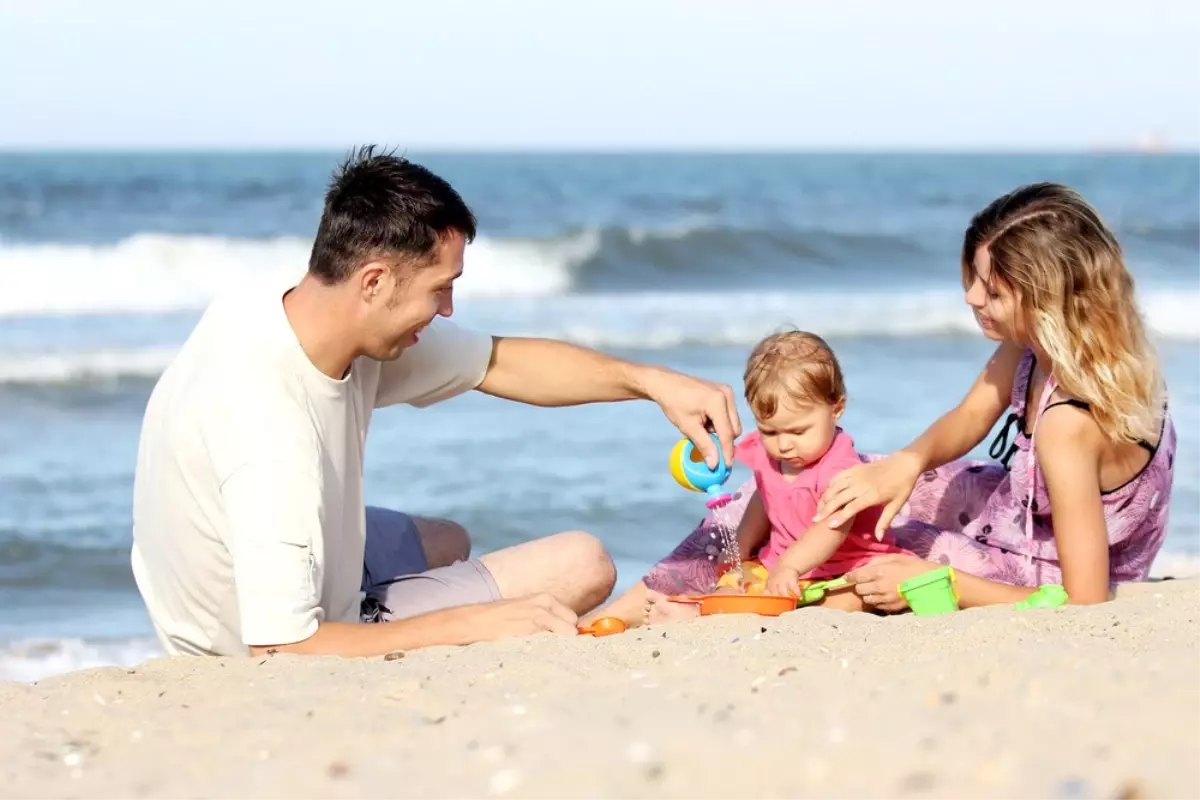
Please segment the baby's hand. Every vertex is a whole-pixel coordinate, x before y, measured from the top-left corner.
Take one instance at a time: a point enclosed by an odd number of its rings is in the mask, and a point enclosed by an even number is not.
[[[799,583],[800,573],[796,569],[778,563],[768,576],[766,586],[768,595],[779,596],[789,596],[794,597],[799,596]]]

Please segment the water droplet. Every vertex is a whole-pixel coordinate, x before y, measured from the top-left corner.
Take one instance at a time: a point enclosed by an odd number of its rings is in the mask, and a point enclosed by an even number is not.
[[[628,744],[626,750],[626,756],[631,763],[640,764],[644,764],[649,762],[653,757],[653,749],[651,745],[644,741],[635,741]]]
[[[523,776],[519,770],[515,768],[507,768],[497,772],[490,777],[488,785],[489,792],[494,795],[500,795],[508,793],[517,787],[522,781]]]

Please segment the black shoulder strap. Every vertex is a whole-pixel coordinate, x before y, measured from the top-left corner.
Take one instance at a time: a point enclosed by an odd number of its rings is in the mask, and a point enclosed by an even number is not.
[[[1087,402],[1075,399],[1066,399],[1050,403],[1046,406],[1046,410],[1057,406],[1066,405],[1072,406],[1086,411],[1090,411],[1090,406]]]
[[[1056,406],[1065,405],[1069,405],[1090,412],[1090,406],[1087,402],[1075,399],[1068,399],[1064,400],[1058,401],[1049,404],[1046,408],[1047,410]],[[1146,450],[1152,455],[1156,453],[1156,448],[1145,440],[1138,440],[1137,444]]]

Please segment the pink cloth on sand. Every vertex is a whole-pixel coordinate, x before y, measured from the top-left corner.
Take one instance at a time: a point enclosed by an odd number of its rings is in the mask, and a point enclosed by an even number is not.
[[[851,437],[839,428],[830,447],[820,459],[793,476],[786,476],[780,471],[779,464],[766,453],[757,430],[743,438],[735,447],[735,457],[753,471],[756,487],[770,523],[770,536],[757,554],[758,560],[769,569],[773,568],[785,551],[812,526],[819,499],[831,480],[840,472],[862,462]],[[838,577],[880,555],[909,552],[897,546],[890,532],[881,541],[875,539],[875,529],[881,510],[873,507],[857,515],[841,545],[825,563],[817,566],[801,577],[805,579],[824,579]]]

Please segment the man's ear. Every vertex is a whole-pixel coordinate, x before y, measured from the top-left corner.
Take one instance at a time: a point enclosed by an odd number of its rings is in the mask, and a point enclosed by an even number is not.
[[[370,302],[383,297],[390,271],[388,266],[381,262],[373,261],[367,263],[360,268],[353,278],[357,283],[361,296],[365,301]]]

